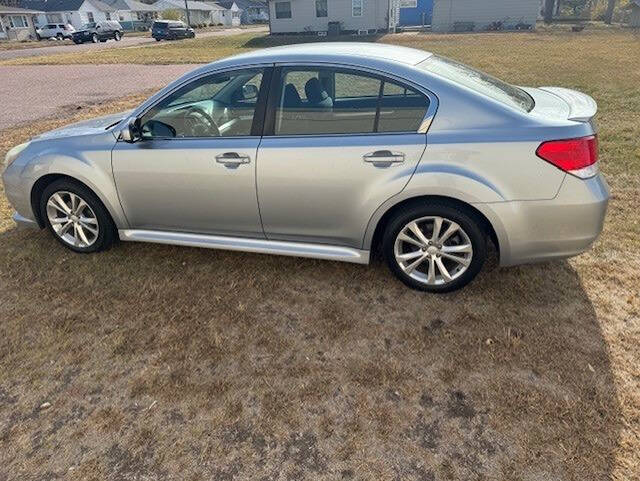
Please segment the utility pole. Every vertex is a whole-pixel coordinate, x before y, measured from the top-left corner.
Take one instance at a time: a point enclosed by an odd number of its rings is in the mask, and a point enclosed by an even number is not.
[[[188,4],[188,0],[185,0],[185,4],[186,16],[187,24],[190,28],[190,17]]]

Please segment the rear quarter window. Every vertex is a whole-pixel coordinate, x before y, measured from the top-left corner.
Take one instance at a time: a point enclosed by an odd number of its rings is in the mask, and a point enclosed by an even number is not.
[[[497,101],[526,112],[530,112],[535,106],[533,98],[523,90],[496,78],[490,75],[453,60],[435,55],[417,65],[419,68],[454,82],[477,92]]]

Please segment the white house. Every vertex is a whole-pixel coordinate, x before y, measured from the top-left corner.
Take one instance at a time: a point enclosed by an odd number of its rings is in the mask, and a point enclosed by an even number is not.
[[[36,34],[34,24],[34,20],[39,13],[38,11],[0,5],[0,40],[26,40],[32,38],[36,38]]]
[[[270,28],[272,34],[311,32],[328,32],[330,22],[339,22],[341,31],[351,32],[385,30],[389,29],[389,0],[269,0],[269,9]]]
[[[112,18],[118,21],[124,29],[133,31],[138,30],[144,30],[148,29],[159,15],[160,10],[153,4],[148,4],[140,2],[136,0],[104,0],[104,2],[115,9],[116,11]]]
[[[240,25],[240,10],[234,2],[230,9],[216,2],[206,1],[205,3],[215,9],[211,13],[212,23],[216,25],[232,26],[236,26]]]
[[[108,20],[117,20],[115,13],[116,9],[99,0],[20,0],[20,7],[44,12],[37,15],[37,25],[44,25],[48,23],[60,23],[71,24],[74,28],[79,29],[86,23]]]
[[[236,17],[239,15],[241,25],[242,24],[268,23],[269,19],[269,9],[266,2],[255,0],[222,0],[215,2],[223,7],[232,11],[232,15]]]
[[[227,11],[223,7],[199,1],[192,0],[188,0],[189,18],[191,25],[205,24],[206,25],[222,23],[226,24],[221,11]],[[162,10],[175,10],[180,11],[184,20],[187,20],[185,5],[185,0],[159,0],[153,5]]]

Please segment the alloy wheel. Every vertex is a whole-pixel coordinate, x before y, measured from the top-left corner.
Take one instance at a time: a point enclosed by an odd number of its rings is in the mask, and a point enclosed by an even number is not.
[[[49,222],[57,236],[66,243],[74,247],[85,248],[89,247],[95,243],[98,237],[99,231],[99,225],[97,217],[86,201],[76,194],[68,191],[57,191],[49,197],[46,206],[46,211]]]
[[[437,216],[429,216],[413,220],[405,225],[399,232],[394,243],[394,254],[397,264],[404,273],[413,279],[425,285],[446,285],[459,277],[468,269],[473,257],[473,247],[469,237],[459,224],[446,218]]]

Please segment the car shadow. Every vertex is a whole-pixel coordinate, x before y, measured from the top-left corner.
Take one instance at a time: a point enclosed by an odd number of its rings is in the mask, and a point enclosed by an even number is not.
[[[62,476],[72,468],[79,479],[94,476],[103,479],[370,479],[427,480],[456,479],[585,479],[608,479],[612,475],[622,422],[608,346],[590,296],[570,262],[562,262],[498,269],[493,261],[466,289],[443,296],[414,292],[396,281],[379,260],[369,267],[332,262],[125,242],[99,255],[75,255],[57,244],[47,232],[10,228],[0,234],[0,360],[0,438],[3,442],[0,472],[49,477]]]

